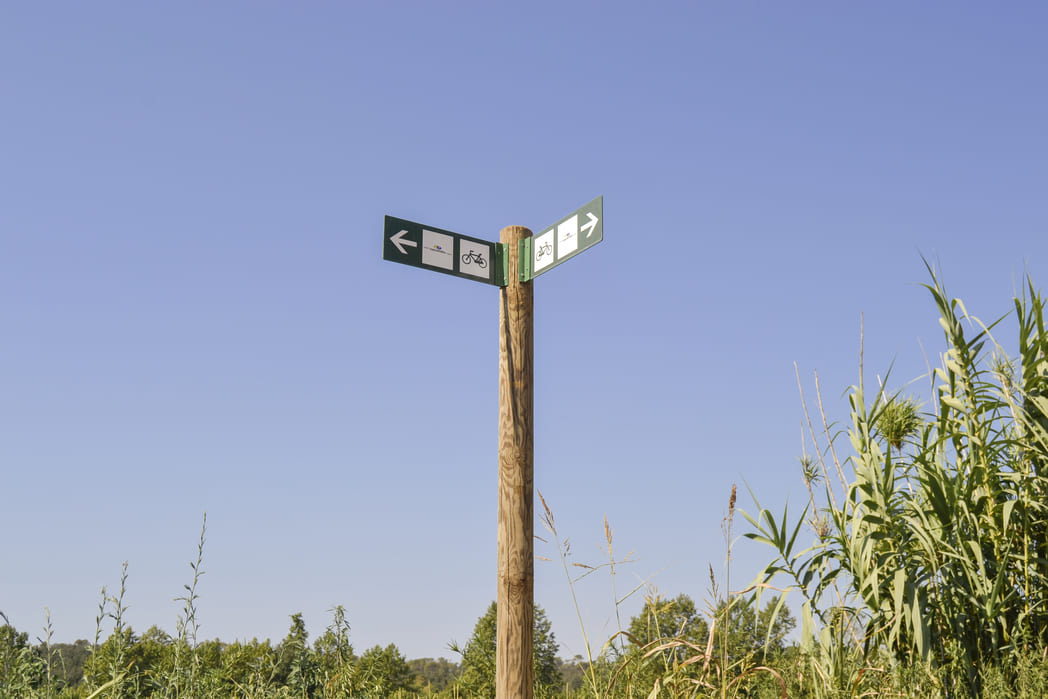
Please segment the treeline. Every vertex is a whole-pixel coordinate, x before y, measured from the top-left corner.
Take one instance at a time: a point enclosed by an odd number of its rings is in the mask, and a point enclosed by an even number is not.
[[[462,647],[452,646],[462,660],[456,663],[443,658],[406,659],[395,644],[375,646],[357,655],[350,641],[350,627],[343,608],[333,610],[333,621],[312,643],[301,614],[293,614],[287,635],[278,643],[259,641],[225,643],[217,639],[196,643],[184,633],[175,638],[155,626],[138,635],[115,615],[115,628],[103,642],[80,640],[72,644],[43,641],[31,645],[28,634],[5,624],[0,627],[0,699],[38,697],[65,699],[144,697],[303,697],[494,697],[497,607],[494,602],[478,620],[469,641]],[[594,680],[609,688],[620,685],[613,696],[630,697],[636,687],[653,684],[665,669],[686,657],[679,647],[651,656],[646,647],[667,634],[705,646],[711,628],[686,594],[673,599],[651,598],[604,655],[592,662],[578,656],[568,662],[558,657],[559,646],[542,607],[534,609],[534,676],[537,697],[590,696]],[[788,612],[778,614],[771,638],[758,630],[769,623],[773,602],[760,613],[744,605],[732,617],[734,631],[726,638],[732,659],[763,650],[763,657],[782,658],[789,649],[784,640],[794,623]]]
[[[29,642],[29,636],[7,624],[0,626],[0,699],[43,696],[74,699],[90,696],[121,697],[217,697],[438,696],[455,683],[463,667],[444,658],[407,660],[395,644],[371,647],[358,655],[349,640],[349,627],[343,608],[335,608],[333,622],[312,644],[301,614],[292,614],[290,627],[284,639],[275,645],[271,640],[227,643],[216,639],[195,643],[185,638],[175,638],[155,626],[140,634],[121,624],[101,643],[79,640],[74,643]]]

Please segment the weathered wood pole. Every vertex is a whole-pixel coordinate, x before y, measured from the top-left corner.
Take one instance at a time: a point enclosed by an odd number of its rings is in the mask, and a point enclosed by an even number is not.
[[[498,555],[496,689],[496,699],[533,699],[533,519],[533,282],[519,282],[519,241],[532,235],[526,227],[512,226],[500,231],[500,241],[506,245],[508,260],[508,285],[500,289],[499,434],[498,517]]]

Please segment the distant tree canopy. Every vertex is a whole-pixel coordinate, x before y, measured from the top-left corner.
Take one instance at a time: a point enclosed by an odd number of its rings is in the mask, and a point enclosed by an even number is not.
[[[459,664],[451,662],[444,658],[422,658],[408,661],[409,666],[416,677],[416,685],[422,690],[430,693],[439,692],[451,686],[458,677],[460,670]]]
[[[429,672],[430,681],[423,681],[394,644],[373,647],[357,658],[348,639],[349,629],[342,607],[334,609],[334,620],[311,647],[302,613],[293,614],[287,636],[275,647],[268,641],[223,643],[216,639],[193,644],[176,639],[154,625],[140,636],[125,624],[95,645],[82,639],[72,644],[29,644],[29,635],[6,624],[0,625],[0,699],[42,697],[53,699],[82,699],[90,695],[112,699],[147,697],[190,697],[208,699],[231,697],[350,697],[379,698],[416,695],[428,687],[447,687],[458,673],[458,666],[442,659],[435,663],[442,673]]]
[[[705,645],[708,637],[709,629],[707,622],[697,610],[694,602],[691,597],[685,594],[679,594],[676,598],[667,599],[657,596],[649,597],[641,611],[631,619],[628,628],[630,641],[634,646],[644,647],[659,639],[675,637],[697,644]]]
[[[747,668],[780,658],[786,646],[785,638],[796,624],[787,607],[778,605],[778,598],[771,599],[758,611],[756,597],[738,595],[710,604],[705,613],[700,613],[691,597],[685,594],[670,599],[652,593],[639,613],[630,620],[627,633],[628,643],[622,649],[622,661],[616,680],[627,687],[645,691],[659,685],[672,695],[691,696],[694,687],[709,684],[712,679],[747,673]],[[754,678],[754,687],[767,678]]]
[[[785,650],[787,636],[796,628],[796,621],[789,608],[784,605],[776,611],[779,601],[778,597],[768,599],[764,607],[758,610],[756,600],[753,596],[735,597],[729,609],[726,601],[719,602],[715,613],[718,619],[723,619],[727,608],[726,634],[716,634],[714,641],[714,656],[720,652],[721,644],[726,642],[729,659],[737,659],[750,654],[763,661],[775,658]]]
[[[393,643],[383,647],[377,645],[364,652],[357,664],[357,684],[368,696],[387,697],[401,691],[413,689],[415,678],[414,673],[407,661]]]

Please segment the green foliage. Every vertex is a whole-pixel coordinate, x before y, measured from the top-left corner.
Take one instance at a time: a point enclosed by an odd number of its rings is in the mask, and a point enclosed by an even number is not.
[[[629,696],[635,688],[643,692],[659,684],[689,685],[702,674],[703,664],[696,664],[690,660],[705,653],[709,636],[709,627],[690,596],[682,593],[675,598],[666,599],[653,590],[647,595],[642,610],[631,618],[624,636],[628,639],[628,645],[620,654],[615,680]]]
[[[171,647],[171,669],[163,674],[166,679],[165,693],[170,696],[179,696],[195,686],[197,678],[201,670],[200,653],[194,652],[199,627],[196,616],[196,602],[199,597],[197,589],[201,576],[205,573],[202,567],[204,546],[206,539],[206,511],[203,516],[196,560],[189,564],[193,572],[192,583],[184,585],[185,594],[174,599],[185,603],[177,622],[177,639]]]
[[[85,640],[78,640],[71,644],[67,643],[51,644],[50,653],[52,660],[52,680],[54,687],[59,688],[78,685],[83,679],[83,670],[92,650],[89,642]]]
[[[720,621],[724,633],[714,635],[713,656],[720,657],[721,643],[726,645],[725,651],[731,663],[747,657],[761,664],[772,663],[782,656],[787,647],[786,639],[796,626],[796,621],[789,609],[783,603],[783,597],[768,599],[764,607],[758,609],[759,600],[755,595],[732,597],[730,601],[721,599],[716,606],[713,617]]]
[[[272,686],[271,681],[276,663],[277,653],[268,640],[260,642],[256,638],[249,642],[235,642],[221,647],[221,657],[219,666],[201,664],[210,686],[217,687],[216,696],[258,697],[266,695]]]
[[[309,696],[315,691],[318,681],[317,665],[308,645],[308,633],[301,613],[291,614],[291,624],[287,635],[276,650],[277,659],[271,678],[272,683],[289,687],[294,693]]]
[[[708,619],[698,612],[692,598],[683,594],[669,600],[653,592],[647,596],[644,608],[631,619],[626,635],[630,642],[618,664],[609,691],[601,696],[643,697],[746,696],[780,696],[783,685],[781,674],[764,666],[766,662],[787,660],[785,638],[796,623],[778,598],[769,600],[764,608],[759,608],[757,596],[733,596],[710,605]]]
[[[785,508],[780,518],[761,508],[749,537],[773,546],[777,556],[757,581],[763,585],[779,574],[787,576],[804,598],[803,651],[826,681],[823,690],[861,687],[860,677],[887,657],[900,667],[924,667],[926,676],[936,677],[934,691],[955,696],[981,693],[984,682],[1015,684],[1018,660],[1048,643],[1048,471],[1048,365],[1043,318],[1044,300],[1031,285],[1014,303],[1020,376],[1011,371],[1014,364],[991,333],[1000,321],[987,325],[970,316],[961,301],[949,298],[930,266],[932,283],[925,285],[937,306],[947,343],[933,376],[932,413],[919,413],[916,402],[880,389],[870,400],[861,381],[850,392],[851,480],[839,470],[842,497],[837,498],[826,460],[839,464],[829,426],[825,429],[830,448],[818,452],[826,489],[817,495],[813,488],[807,510],[791,525]],[[796,544],[802,524],[806,520],[819,525],[815,542],[803,550]]]
[[[415,675],[405,658],[393,643],[385,647],[375,646],[365,651],[358,661],[356,670],[357,680],[357,689],[359,696],[379,698],[392,696],[409,690],[414,686]]]
[[[330,696],[340,696],[347,695],[352,691],[354,678],[353,670],[356,659],[349,638],[350,626],[345,616],[345,609],[340,604],[332,610],[334,621],[316,641],[313,649],[317,675],[325,693]]]
[[[471,637],[464,648],[460,650],[453,644],[451,648],[462,655],[462,672],[457,685],[465,697],[495,696],[495,690],[497,634],[496,630],[497,602],[492,602],[487,611],[478,619]]]
[[[138,640],[129,626],[118,630],[114,629],[110,636],[92,652],[84,671],[87,686],[96,690],[107,684],[107,688],[101,696],[106,699],[116,699],[120,697],[131,697],[137,694],[133,676],[129,678],[129,672],[138,658],[130,652],[138,647]]]
[[[126,561],[122,565],[120,585],[118,595],[108,596],[106,587],[102,587],[96,626],[95,645],[84,672],[88,687],[94,689],[100,699],[121,699],[128,697],[141,696],[137,673],[132,672],[136,658],[130,656],[130,651],[138,642],[131,628],[124,623],[125,606],[124,599],[127,591],[128,565]],[[106,640],[99,646],[102,626],[107,618],[113,622],[112,631]]]
[[[415,689],[421,694],[428,695],[440,692],[452,686],[461,671],[459,665],[451,662],[444,658],[423,658],[407,661],[416,678]]]
[[[493,697],[495,693],[495,679],[497,640],[496,628],[497,614],[497,602],[492,602],[485,614],[479,618],[472,635],[464,648],[460,650],[453,643],[452,648],[462,655],[462,671],[458,684],[459,689],[465,697]],[[544,609],[535,605],[533,617],[533,677],[536,696],[544,696],[559,688],[563,682],[556,655],[559,648]]]
[[[697,611],[694,601],[687,594],[681,594],[673,599],[665,599],[657,595],[649,596],[641,612],[630,620],[628,628],[630,643],[637,647],[644,647],[658,639],[671,637],[680,638],[696,644],[705,644],[709,634],[708,625],[702,615]]]
[[[0,628],[0,697],[12,697],[28,695],[33,687],[38,686],[45,671],[44,664],[33,651],[28,642],[28,634],[18,631],[10,625],[6,616],[0,611],[0,616],[5,622]]]

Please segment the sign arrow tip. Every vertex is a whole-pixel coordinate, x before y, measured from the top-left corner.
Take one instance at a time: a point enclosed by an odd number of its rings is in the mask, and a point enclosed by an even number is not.
[[[418,246],[417,240],[415,241],[404,239],[408,232],[407,230],[400,230],[396,235],[391,236],[390,240],[401,254],[407,254],[407,250],[403,246],[416,247]]]
[[[585,231],[587,239],[592,234],[599,220],[593,213],[587,212],[586,216],[590,219],[580,227],[584,231]]]

